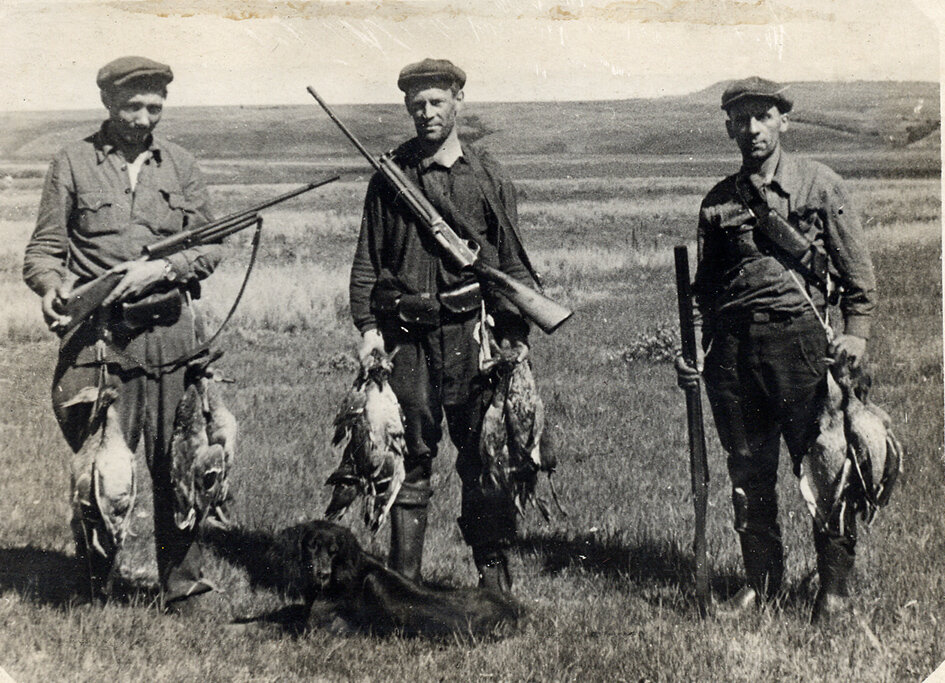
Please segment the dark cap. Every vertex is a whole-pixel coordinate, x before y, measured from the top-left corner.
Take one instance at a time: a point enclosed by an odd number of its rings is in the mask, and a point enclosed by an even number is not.
[[[406,93],[411,88],[423,82],[432,82],[437,83],[446,82],[461,89],[466,81],[466,73],[448,60],[427,58],[420,62],[409,64],[402,69],[397,82],[398,88]]]
[[[147,80],[164,87],[173,80],[173,74],[170,66],[139,56],[125,56],[108,63],[99,70],[96,81],[100,89],[106,90],[124,86],[136,80]]]
[[[772,101],[778,108],[781,113],[786,113],[790,111],[793,105],[792,99],[785,94],[788,86],[755,76],[732,82],[723,92],[721,100],[721,108],[726,111],[735,103],[746,98],[762,99]]]

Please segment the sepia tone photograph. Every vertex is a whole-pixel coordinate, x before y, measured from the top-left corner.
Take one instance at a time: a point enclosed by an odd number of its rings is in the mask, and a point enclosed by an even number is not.
[[[0,7],[0,50],[8,83],[0,95],[0,394],[0,681],[187,681],[945,681],[945,488],[942,317],[941,42],[945,13],[934,1],[774,0],[38,0],[10,0]]]

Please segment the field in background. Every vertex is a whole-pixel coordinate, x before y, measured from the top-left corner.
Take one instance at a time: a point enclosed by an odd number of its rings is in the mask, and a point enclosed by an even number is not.
[[[663,352],[665,331],[676,335],[671,246],[691,239],[699,200],[733,159],[719,157],[711,171],[675,157],[646,157],[639,167],[624,157],[513,156],[525,239],[553,297],[577,307],[576,318],[550,338],[535,332],[532,351],[560,465],[556,483],[570,515],[545,524],[534,511],[524,520],[512,563],[516,592],[530,612],[520,633],[500,642],[434,644],[402,639],[341,638],[319,630],[295,638],[273,630],[240,634],[221,627],[226,615],[186,623],[156,614],[148,587],[155,579],[148,495],[143,496],[122,573],[141,590],[101,611],[71,604],[67,453],[49,409],[48,390],[56,342],[42,327],[37,301],[18,280],[22,253],[34,219],[40,180],[31,173],[12,178],[0,193],[0,390],[6,398],[0,425],[0,571],[0,663],[17,681],[126,679],[179,680],[728,680],[881,681],[922,680],[945,656],[945,598],[942,445],[941,197],[938,178],[885,178],[866,171],[849,184],[868,231],[882,298],[872,343],[876,400],[889,410],[909,454],[901,486],[871,529],[862,531],[857,562],[857,619],[825,635],[805,625],[816,583],[808,517],[786,462],[780,484],[790,595],[782,611],[702,622],[694,607],[690,551],[692,520],[683,401]],[[223,390],[241,425],[234,514],[243,528],[265,534],[321,513],[330,493],[321,484],[337,462],[328,445],[330,422],[352,374],[356,336],[348,318],[346,280],[366,180],[349,158],[345,179],[267,213],[260,261],[235,319],[222,341],[221,371],[238,381]],[[448,448],[436,462],[434,501],[425,558],[425,576],[438,583],[472,585],[475,571],[456,527],[459,487]],[[220,213],[282,191],[311,175],[313,165],[215,159],[207,165]],[[715,598],[723,599],[739,588],[741,572],[723,458],[710,422],[709,548]],[[209,569],[241,616],[262,614],[284,604],[276,593],[240,564],[214,554]],[[234,295],[249,253],[245,236],[228,244],[226,261],[206,284],[202,307],[219,319]],[[836,154],[837,167],[904,168],[915,151]],[[373,540],[349,517],[363,544],[383,555],[387,533]]]

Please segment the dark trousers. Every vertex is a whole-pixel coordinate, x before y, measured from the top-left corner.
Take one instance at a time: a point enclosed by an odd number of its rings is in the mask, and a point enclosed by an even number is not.
[[[728,456],[727,465],[733,489],[735,529],[739,533],[749,582],[771,594],[780,589],[783,571],[783,549],[777,515],[776,482],[781,435],[785,440],[797,475],[800,462],[816,435],[816,420],[825,395],[828,347],[825,333],[814,315],[809,313],[793,318],[763,322],[738,319],[722,319],[716,327],[705,362],[706,388],[721,443]],[[814,532],[818,556],[839,552],[852,562],[856,531],[851,519],[847,521],[845,534],[815,527]]]
[[[200,548],[196,543],[196,531],[182,531],[175,525],[169,449],[176,407],[184,392],[184,368],[151,377],[128,359],[106,351],[106,383],[118,389],[118,397],[114,405],[127,446],[134,452],[143,436],[146,460],[152,479],[154,511],[154,532],[160,584],[165,603],[204,589],[201,579],[202,558]],[[70,447],[76,451],[82,446],[90,408],[89,403],[67,407],[61,406],[85,386],[98,386],[100,372],[95,353],[95,344],[100,335],[100,326],[90,323],[78,329],[61,348],[52,388],[52,403],[59,426]],[[104,325],[113,335],[115,345],[137,360],[156,365],[181,357],[195,347],[195,321],[191,306],[185,306],[179,319],[174,323],[134,334],[122,334],[117,326]],[[81,520],[72,519],[79,556],[90,550],[83,547]]]
[[[397,348],[390,384],[404,412],[407,449],[407,483],[429,481],[442,432],[441,426],[444,414],[449,436],[458,451],[455,467],[462,484],[461,515],[458,521],[465,540],[477,553],[509,546],[515,534],[515,511],[511,500],[500,492],[481,485],[480,478],[482,467],[479,451],[479,438],[483,415],[493,393],[480,376],[478,368],[478,345],[473,336],[476,315],[444,320],[443,324],[429,331],[407,331],[394,325],[382,328],[388,352]]]

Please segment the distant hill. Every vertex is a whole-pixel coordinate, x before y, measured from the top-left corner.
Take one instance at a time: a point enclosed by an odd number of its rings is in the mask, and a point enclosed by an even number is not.
[[[615,154],[704,155],[732,154],[732,147],[724,132],[723,115],[718,105],[725,82],[688,95],[649,99],[580,102],[468,103],[460,131],[467,139],[480,140],[491,149],[503,155],[611,155]],[[788,139],[790,148],[821,153],[900,149],[911,145],[939,147],[939,84],[928,82],[857,82],[842,83],[800,82],[790,84],[796,103]],[[173,108],[173,98],[160,130],[204,159],[234,159],[241,158],[285,160],[341,159],[353,156],[351,146],[313,101],[312,106],[197,107]],[[94,131],[103,114],[98,111],[72,112],[0,112],[0,159],[44,162],[64,143]],[[393,147],[412,132],[401,105],[396,104],[337,106],[337,111],[368,148],[379,152]]]

